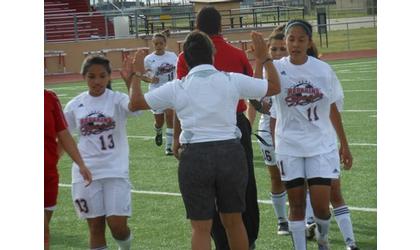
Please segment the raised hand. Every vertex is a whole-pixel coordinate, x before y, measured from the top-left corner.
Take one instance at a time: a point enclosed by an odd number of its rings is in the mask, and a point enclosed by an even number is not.
[[[266,43],[261,33],[253,31],[252,33],[251,31],[252,45],[252,51],[256,60],[258,60],[262,62],[269,58],[271,58],[268,52],[268,48]]]
[[[143,74],[146,72],[144,66],[144,59],[147,54],[146,51],[142,50],[138,49],[140,50],[137,50],[132,61],[133,68],[134,72],[139,72]]]
[[[125,58],[123,62],[123,66],[120,71],[120,75],[124,81],[127,87],[129,87],[131,80],[130,76],[131,78],[133,71],[133,67],[131,62],[133,61],[133,58],[130,56],[125,57]]]

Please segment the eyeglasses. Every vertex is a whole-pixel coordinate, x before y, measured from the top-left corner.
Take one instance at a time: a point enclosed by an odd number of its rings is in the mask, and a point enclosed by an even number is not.
[[[283,52],[287,50],[285,47],[271,47],[270,50],[274,52],[278,50],[282,51]]]

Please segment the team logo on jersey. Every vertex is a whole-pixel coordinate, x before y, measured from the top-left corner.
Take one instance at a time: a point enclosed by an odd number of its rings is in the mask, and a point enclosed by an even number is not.
[[[302,106],[319,101],[323,98],[323,94],[319,88],[315,88],[309,81],[299,81],[294,87],[290,88],[287,89],[287,96],[285,99],[289,107],[292,106],[302,105]]]
[[[105,131],[107,131],[115,128],[115,122],[112,117],[107,117],[103,114],[99,112],[96,111],[91,113],[85,118],[82,118],[80,122],[81,126],[80,128],[81,132],[81,135],[86,136],[90,135],[91,134],[99,134]]]
[[[164,63],[160,65],[157,69],[156,75],[161,75],[169,73],[175,70],[175,65],[173,65],[168,63]]]

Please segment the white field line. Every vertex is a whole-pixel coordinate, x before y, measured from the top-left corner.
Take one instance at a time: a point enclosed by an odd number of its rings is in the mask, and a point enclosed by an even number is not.
[[[332,63],[330,64],[334,67],[346,66],[347,67],[350,65],[355,65],[359,66],[368,65],[376,65],[376,61],[371,61],[373,62],[357,62],[341,63]]]
[[[134,135],[133,135],[129,136],[126,137],[128,138],[136,139],[149,140],[154,140],[155,137],[153,136]],[[376,147],[377,145],[378,144],[366,143],[349,143],[350,146],[371,146]],[[257,143],[259,141],[255,140],[252,140],[253,143]],[[163,135],[163,139],[166,139],[165,135],[164,137]]]
[[[358,73],[375,73],[378,71],[374,70],[336,70],[336,73],[339,74],[346,74],[353,73],[351,74]]]
[[[362,89],[356,90],[357,89],[353,90],[344,90],[344,92],[375,92],[378,91],[373,89],[367,90],[360,90]]]
[[[377,110],[344,110],[341,112],[349,112],[354,113],[369,112],[377,112]]]
[[[375,78],[357,78],[347,79],[341,78],[340,82],[353,82],[368,81],[375,81],[376,83],[377,79]]]
[[[131,190],[132,193],[142,194],[159,195],[170,196],[174,196],[181,197],[181,194],[179,193],[163,192],[153,191],[135,190]],[[349,207],[351,206],[347,207],[351,210],[357,211],[368,212],[377,212],[377,208],[373,208],[355,207]],[[272,201],[270,200],[258,200],[258,203],[263,204],[272,204]],[[72,186],[69,184],[64,184],[60,183],[59,186],[62,187],[70,188]]]

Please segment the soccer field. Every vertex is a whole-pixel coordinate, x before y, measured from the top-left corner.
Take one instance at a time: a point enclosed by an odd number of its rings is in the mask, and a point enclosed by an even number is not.
[[[128,220],[133,236],[132,249],[156,250],[161,249],[190,249],[190,225],[185,216],[185,212],[178,186],[177,169],[177,161],[174,157],[164,156],[164,147],[157,147],[154,142],[153,117],[151,112],[147,111],[138,117],[130,118],[127,127],[130,146],[130,178],[132,185],[132,217]],[[342,114],[343,122],[354,159],[353,168],[349,171],[342,171],[342,189],[345,200],[351,211],[355,236],[360,249],[377,249],[377,243],[377,156],[377,97],[376,58],[330,62],[342,84],[345,96],[344,110]],[[50,224],[51,236],[51,249],[88,249],[88,230],[86,222],[77,218],[71,199],[71,161],[66,154],[59,162],[60,184],[58,205]],[[270,198],[270,179],[254,136],[253,141],[255,173],[257,183],[260,212],[260,233],[256,244],[258,249],[292,249],[291,236],[277,236],[276,231],[276,220]],[[50,85],[45,88],[55,90],[64,106],[71,98],[88,89],[85,83],[71,83],[73,84]],[[330,235],[331,249],[346,249],[334,217],[332,218]],[[113,90],[127,92],[123,81],[113,81]],[[109,249],[118,249],[108,229],[107,236]],[[316,249],[316,241],[309,241],[307,249]],[[258,116],[253,127],[254,132],[257,128]]]

